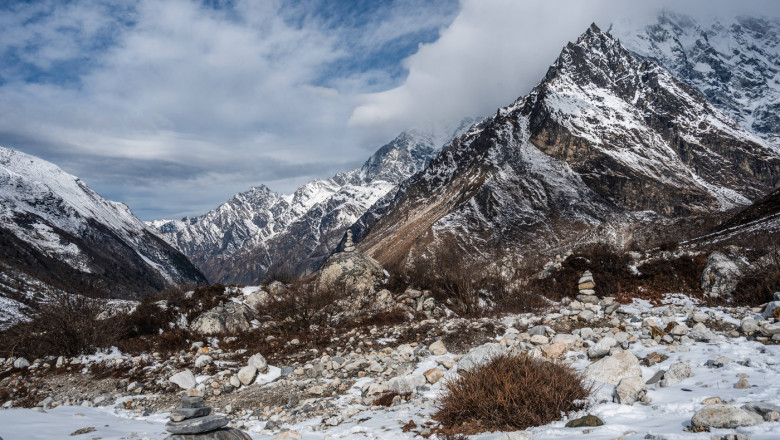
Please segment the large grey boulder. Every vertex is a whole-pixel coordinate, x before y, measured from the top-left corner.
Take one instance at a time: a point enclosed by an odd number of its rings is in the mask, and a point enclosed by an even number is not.
[[[247,306],[234,302],[230,302],[203,313],[194,319],[190,325],[190,329],[198,333],[206,335],[211,335],[225,333],[233,334],[249,330],[251,328],[250,321],[252,318],[252,313]]]
[[[716,251],[709,256],[705,267],[701,275],[700,286],[707,296],[718,297],[728,296],[732,294],[742,275],[742,271],[737,263],[722,253]]]
[[[587,367],[584,373],[589,379],[614,385],[618,385],[622,379],[630,377],[641,377],[641,370],[639,361],[635,355],[629,351],[620,351],[612,355],[605,357]]]
[[[374,292],[377,284],[384,279],[384,270],[378,262],[362,253],[355,251],[337,253],[331,256],[323,265],[319,273],[317,285],[318,289],[329,288],[344,290],[350,293],[355,292],[359,293]]]
[[[498,344],[492,343],[487,343],[475,348],[470,351],[459,360],[456,366],[458,371],[467,371],[471,370],[477,366],[488,362],[496,356],[505,353],[505,349]]]
[[[714,404],[705,406],[694,414],[691,421],[692,427],[697,431],[705,430],[711,428],[736,428],[742,426],[750,426],[759,423],[751,414],[739,408],[721,404]]]
[[[258,372],[264,374],[268,372],[268,364],[266,360],[263,355],[258,353],[250,357],[247,362],[247,365],[255,367]]]

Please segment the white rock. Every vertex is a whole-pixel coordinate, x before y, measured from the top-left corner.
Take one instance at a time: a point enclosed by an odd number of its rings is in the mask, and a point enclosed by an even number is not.
[[[618,384],[615,390],[615,394],[614,399],[616,403],[631,405],[643,397],[647,388],[641,376],[634,376],[632,377],[623,378]]]
[[[30,367],[30,363],[26,358],[20,357],[15,360],[13,364],[14,368],[28,368]]]
[[[767,304],[767,305],[762,315],[765,319],[768,319],[774,317],[774,311],[779,308],[780,308],[780,301],[775,300]]]
[[[591,346],[588,350],[588,356],[592,358],[602,357],[609,354],[611,348],[617,345],[618,343],[616,339],[610,336],[606,336],[599,340],[595,345]]]
[[[637,357],[629,351],[620,351],[612,355],[603,358],[587,367],[584,374],[590,379],[614,385],[618,385],[621,380],[628,377],[641,377],[641,369]]]
[[[659,385],[662,387],[667,387],[675,385],[682,381],[683,379],[694,376],[689,365],[685,363],[680,362],[672,365],[670,367],[664,374],[663,379],[661,380]]]
[[[437,356],[439,355],[443,355],[447,353],[447,350],[442,340],[438,340],[430,345],[429,348],[432,354]]]
[[[758,330],[758,322],[754,319],[750,318],[746,318],[741,321],[739,329],[744,333],[751,334]]]
[[[211,356],[207,355],[201,355],[196,358],[194,363],[195,367],[201,368],[207,365],[209,365],[213,363],[213,359]]]
[[[257,371],[264,374],[268,372],[268,365],[266,359],[259,353],[252,356],[248,359],[247,365],[255,367]]]
[[[251,384],[255,378],[257,374],[257,368],[253,366],[249,365],[240,369],[237,376],[242,385],[246,386]]]
[[[186,390],[196,387],[197,383],[196,379],[193,373],[188,369],[181,372],[175,374],[169,378],[169,381],[177,385],[181,388]]]

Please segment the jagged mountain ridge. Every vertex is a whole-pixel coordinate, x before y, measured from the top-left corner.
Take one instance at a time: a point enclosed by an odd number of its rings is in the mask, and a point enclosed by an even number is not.
[[[634,53],[654,61],[673,73],[676,77],[697,89],[714,105],[724,111],[744,127],[769,140],[776,146],[780,146],[780,41],[780,20],[763,17],[740,17],[725,19],[695,19],[689,16],[671,12],[662,12],[652,23],[639,26],[629,20],[620,21],[614,24],[610,32],[620,39],[621,43]]]
[[[357,223],[361,249],[385,264],[398,263],[447,232],[480,249],[522,245],[552,246],[571,240],[606,222],[633,222],[660,216],[676,216],[727,209],[746,204],[777,186],[780,173],[780,159],[771,144],[745,130],[707,102],[703,96],[654,63],[636,58],[614,38],[593,25],[574,43],[569,43],[533,92],[498,112],[444,149],[428,168],[405,183],[394,197],[382,200]]]
[[[303,275],[317,270],[326,257],[335,250],[348,227],[358,219],[380,198],[393,191],[399,183],[421,170],[439,149],[437,138],[431,134],[418,131],[406,131],[378,150],[358,169],[338,174],[327,180],[314,180],[301,187],[292,195],[278,194],[263,186],[256,187],[235,196],[219,207],[189,224],[166,222],[156,222],[157,230],[163,232],[167,227],[166,239],[185,253],[206,275],[212,282],[259,283],[267,274]],[[466,118],[453,132],[460,133],[474,121]]]
[[[102,293],[117,297],[137,298],[157,292],[169,285],[178,284],[200,284],[206,281],[202,274],[177,250],[159,238],[155,232],[135,217],[127,206],[121,203],[105,200],[79,179],[63,171],[55,165],[30,155],[0,147],[0,263],[6,275],[18,279],[34,280],[29,285],[43,283],[64,291],[75,293]]]

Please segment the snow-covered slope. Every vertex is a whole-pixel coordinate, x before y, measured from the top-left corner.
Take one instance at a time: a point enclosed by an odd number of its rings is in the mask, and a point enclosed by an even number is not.
[[[775,145],[780,145],[780,21],[775,18],[742,17],[725,19],[695,19],[687,16],[664,11],[651,23],[642,25],[626,20],[614,24],[611,31],[630,50],[642,56],[655,61],[704,94],[710,102],[723,110],[743,126],[769,140]]]
[[[435,136],[417,131],[406,131],[377,151],[360,168],[336,175],[326,180],[314,180],[304,185],[291,195],[278,194],[263,186],[255,187],[235,196],[221,206],[188,224],[164,222],[154,224],[169,242],[173,243],[197,265],[212,282],[257,283],[270,274],[302,275],[318,269],[322,262],[339,244],[347,228],[363,215],[378,199],[390,192],[402,181],[421,170],[438,150]],[[472,121],[465,121],[454,130],[462,132]]]
[[[405,183],[389,204],[377,203],[384,216],[368,212],[360,222],[368,225],[368,231],[360,231],[361,248],[382,262],[393,263],[408,257],[410,250],[423,249],[442,232],[452,233],[460,239],[485,249],[522,245],[554,246],[583,235],[595,226],[611,221],[630,223],[656,216],[671,217],[722,210],[744,205],[766,193],[780,183],[780,158],[767,141],[745,130],[699,94],[659,66],[635,57],[614,38],[592,25],[575,43],[568,43],[542,80],[527,97],[521,98],[449,145],[425,170]],[[378,219],[373,226],[366,218]]]
[[[4,269],[17,271],[66,291],[101,291],[114,295],[138,297],[157,291],[170,284],[201,283],[205,281],[199,271],[179,252],[161,240],[123,204],[103,199],[79,179],[63,171],[55,165],[24,153],[0,147],[0,263]]]

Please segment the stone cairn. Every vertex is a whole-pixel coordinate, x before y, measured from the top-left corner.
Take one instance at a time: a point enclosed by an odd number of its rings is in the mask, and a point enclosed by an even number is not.
[[[593,304],[598,304],[599,300],[595,293],[595,283],[591,271],[585,271],[582,275],[578,281],[578,285],[579,295],[577,295],[577,300],[584,303]]]
[[[352,252],[355,250],[355,246],[352,237],[352,232],[351,230],[347,230],[347,238],[343,248],[343,252]]]
[[[166,430],[172,434],[165,440],[252,440],[247,434],[237,429],[224,427],[230,422],[225,416],[211,414],[211,408],[205,406],[203,397],[195,395],[185,395],[182,399],[182,406],[171,411],[170,420],[166,425]]]

